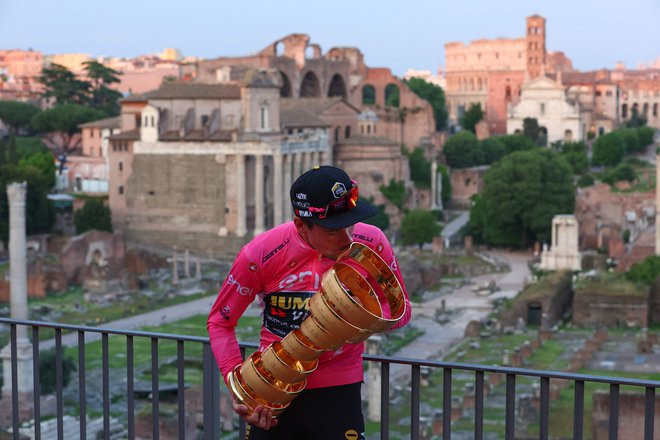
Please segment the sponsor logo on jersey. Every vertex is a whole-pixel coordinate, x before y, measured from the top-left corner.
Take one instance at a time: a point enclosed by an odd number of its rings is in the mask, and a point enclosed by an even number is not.
[[[379,254],[383,252],[384,246],[382,242],[380,243],[379,243],[377,247],[377,251]]]
[[[373,242],[373,238],[365,236],[361,234],[358,234],[354,233],[351,235],[355,238],[371,243]]]
[[[290,241],[291,240],[287,238],[284,242],[280,243],[276,248],[271,251],[262,258],[262,263],[264,263],[274,256],[286,246]]]
[[[252,262],[249,262],[247,266],[249,271],[253,273],[257,271],[257,265],[256,263],[251,261]]]
[[[226,320],[229,320],[230,318],[230,313],[231,311],[229,306],[223,306],[220,312],[221,316]]]
[[[248,296],[252,294],[253,289],[247,287],[243,287],[234,277],[233,274],[230,273],[227,277],[226,281],[227,285],[234,286],[236,290],[240,295],[244,296]]]
[[[299,327],[304,319],[308,315],[309,303],[310,299],[315,292],[276,292],[266,295],[264,299],[265,303],[263,318],[263,326],[272,333],[278,336],[283,337],[291,331]]]

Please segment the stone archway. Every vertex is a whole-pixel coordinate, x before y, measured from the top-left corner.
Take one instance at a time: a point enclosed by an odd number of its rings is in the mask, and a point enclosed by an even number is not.
[[[336,74],[332,77],[328,91],[328,97],[333,97],[337,96],[341,97],[345,99],[347,98],[347,93],[345,83],[343,78],[340,74]]]
[[[292,92],[291,83],[288,77],[284,72],[280,71],[279,73],[280,73],[282,80],[282,85],[280,89],[280,96],[284,98],[292,97]]]
[[[367,84],[362,87],[362,104],[367,105],[375,105],[376,103],[376,92],[374,86],[370,85],[371,84]]]
[[[301,84],[300,91],[300,97],[321,97],[321,92],[319,80],[316,74],[312,71],[308,71],[305,75]]]

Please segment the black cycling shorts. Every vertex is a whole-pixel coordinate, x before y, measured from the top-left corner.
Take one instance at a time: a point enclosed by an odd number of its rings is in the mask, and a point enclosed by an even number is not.
[[[278,418],[278,425],[266,431],[248,424],[246,440],[365,440],[364,427],[361,400],[361,382],[342,386],[304,390]]]

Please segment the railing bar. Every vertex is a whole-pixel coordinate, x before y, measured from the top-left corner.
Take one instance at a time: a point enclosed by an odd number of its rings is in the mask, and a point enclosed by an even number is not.
[[[546,377],[541,378],[540,389],[540,415],[539,438],[541,440],[548,440],[549,432],[549,399],[550,379]]]
[[[581,380],[577,380],[575,383],[574,406],[574,419],[573,440],[582,440],[583,438],[584,405],[584,388],[585,382]]]
[[[10,336],[11,368],[12,400],[12,418],[13,440],[19,440],[19,414],[18,391],[18,370],[17,335],[17,327],[15,323],[10,326]]]
[[[389,414],[390,378],[390,364],[384,361],[381,365],[381,440],[389,440]]]
[[[419,423],[420,411],[420,365],[412,365],[411,372],[411,420],[411,440],[418,440],[420,436],[420,427]]]
[[[483,425],[484,393],[484,371],[477,371],[475,374],[475,440],[483,440]]]
[[[78,331],[78,371],[79,401],[79,423],[80,439],[85,440],[87,427],[86,416],[86,377],[85,346],[85,335],[84,331]]]
[[[654,419],[655,397],[655,388],[647,387],[645,394],[645,421],[644,440],[653,440],[654,436]]]
[[[451,424],[452,402],[452,370],[446,367],[443,371],[443,440],[451,440]]]
[[[210,345],[207,343],[203,345],[203,398],[204,408],[203,417],[204,431],[203,435],[205,440],[218,440],[220,431],[220,419],[216,416],[219,412],[215,412],[215,409],[219,407],[219,374]],[[245,439],[245,423],[241,417],[242,424],[239,428],[239,439]]]
[[[108,439],[110,435],[110,404],[109,381],[109,335],[106,333],[102,333],[102,384],[103,406],[103,424],[104,438]]]
[[[158,370],[159,366],[158,359],[158,339],[152,336],[151,341],[151,357],[152,363],[151,367],[152,381],[152,438],[155,440],[159,440],[159,375]]]
[[[135,418],[134,395],[134,345],[133,336],[130,335],[126,336],[127,367],[127,426],[129,440],[135,440]]]
[[[35,440],[41,440],[41,429],[40,425],[41,421],[40,402],[41,391],[40,386],[40,375],[39,366],[40,362],[39,341],[39,326],[32,326],[32,333],[33,369],[33,389],[34,433]]]
[[[64,440],[63,421],[63,388],[62,365],[62,330],[59,328],[55,328],[55,347],[56,387],[56,398],[57,430],[57,436],[59,440]]]
[[[184,366],[185,368],[184,359],[184,341],[177,341],[177,356],[178,378],[178,390],[177,394],[178,406],[178,431],[180,440],[185,438],[185,406],[184,383]]]
[[[618,436],[619,400],[619,384],[610,384],[610,412],[609,417],[608,440],[617,440]]]
[[[515,384],[516,376],[513,374],[506,374],[506,398],[505,421],[505,440],[514,440],[515,434]]]

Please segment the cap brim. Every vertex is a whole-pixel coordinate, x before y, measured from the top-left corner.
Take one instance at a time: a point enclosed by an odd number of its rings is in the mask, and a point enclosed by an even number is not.
[[[305,219],[309,222],[329,229],[336,229],[348,227],[365,220],[375,215],[378,211],[376,207],[360,199],[356,207],[349,211],[337,215],[329,216],[325,218],[313,218]]]

